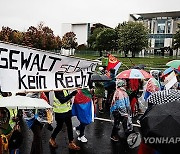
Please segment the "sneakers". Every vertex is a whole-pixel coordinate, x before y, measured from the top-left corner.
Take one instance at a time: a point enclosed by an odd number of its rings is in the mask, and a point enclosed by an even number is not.
[[[138,122],[136,123],[140,125],[140,121],[139,120],[135,121]]]
[[[77,127],[73,127],[73,130],[77,132],[75,133],[79,136],[80,135],[80,131],[75,128]]]
[[[113,141],[118,142],[119,140],[119,138],[115,136],[111,136],[110,139]]]
[[[88,141],[86,137],[85,136],[84,134],[82,137],[78,137],[78,140],[84,143],[86,143]]]
[[[57,148],[58,148],[58,146],[55,141],[55,139],[51,138],[50,137],[49,143],[52,147]]]
[[[72,150],[80,150],[80,147],[78,146],[72,141],[73,142],[69,143],[68,148]]]

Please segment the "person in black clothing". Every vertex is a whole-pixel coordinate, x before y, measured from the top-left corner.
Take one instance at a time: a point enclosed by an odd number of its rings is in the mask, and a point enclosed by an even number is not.
[[[105,74],[111,78],[111,81],[104,82],[104,87],[106,91],[107,89],[107,95],[106,102],[105,103],[107,108],[109,109],[110,108],[113,96],[114,93],[116,89],[116,85],[115,74],[115,69],[110,69],[110,71]]]

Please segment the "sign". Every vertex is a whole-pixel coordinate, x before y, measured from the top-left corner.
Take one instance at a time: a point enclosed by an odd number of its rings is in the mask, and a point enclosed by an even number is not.
[[[39,50],[30,48],[26,48],[24,47],[11,44],[7,44],[0,42],[0,74],[1,90],[7,92],[39,91],[59,90],[69,88],[71,89],[77,87],[86,87],[91,73],[94,72],[97,64],[97,62],[71,57],[61,56],[57,54],[53,54],[46,51]]]

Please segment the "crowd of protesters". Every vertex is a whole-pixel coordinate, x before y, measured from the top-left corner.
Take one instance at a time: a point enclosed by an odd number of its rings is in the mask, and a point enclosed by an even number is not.
[[[14,111],[10,111],[5,108],[0,108],[0,130],[1,136],[0,140],[1,144],[0,149],[0,154],[11,153],[15,149],[17,154],[20,144],[18,144],[14,147],[10,147],[10,143],[3,141],[7,140],[11,141],[14,132],[21,134],[21,129],[18,122],[22,119],[22,117],[26,120],[27,124],[34,134],[33,139],[31,150],[31,154],[43,154],[42,143],[42,134],[41,132],[44,125],[47,123],[49,130],[53,131],[49,140],[49,144],[54,148],[58,148],[58,144],[56,142],[56,137],[62,129],[64,123],[66,124],[69,142],[68,144],[68,148],[74,150],[80,150],[80,147],[74,142],[73,131],[74,129],[78,135],[78,140],[84,143],[89,141],[85,136],[85,130],[86,126],[93,122],[93,117],[92,113],[94,110],[92,105],[96,106],[96,102],[97,104],[99,113],[105,112],[104,108],[106,107],[110,112],[113,117],[114,122],[110,138],[116,142],[120,140],[118,134],[120,122],[121,122],[126,135],[128,136],[132,131],[133,133],[132,119],[136,110],[135,105],[139,109],[136,111],[141,112],[138,102],[140,92],[139,89],[143,87],[144,83],[144,90],[141,96],[146,101],[151,94],[157,91],[164,89],[163,82],[159,81],[164,77],[162,74],[151,74],[155,77],[143,82],[141,79],[115,80],[115,70],[110,68],[110,71],[104,71],[104,75],[106,75],[112,80],[108,81],[97,82],[89,88],[83,89],[77,89],[70,93],[68,90],[54,91],[53,104],[53,110],[38,110],[38,112],[34,110],[19,110],[22,112]],[[39,92],[38,93],[26,94],[26,96],[40,98],[45,99],[49,104],[50,102],[49,93]],[[73,128],[72,121],[72,116],[77,116],[80,123],[80,125]],[[53,121],[53,113],[55,118],[56,123],[56,127],[54,128],[50,125]],[[179,78],[178,81],[172,88],[180,89],[179,82]],[[7,97],[11,94],[1,92],[1,97]],[[43,114],[45,114],[46,120],[42,120]],[[17,140],[17,142],[21,143],[23,141]]]

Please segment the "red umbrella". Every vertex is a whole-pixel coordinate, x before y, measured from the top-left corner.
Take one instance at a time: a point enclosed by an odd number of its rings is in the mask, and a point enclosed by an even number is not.
[[[126,70],[119,73],[116,77],[118,79],[141,79],[152,78],[154,77],[147,72],[143,70],[137,69],[128,69],[130,70]]]

